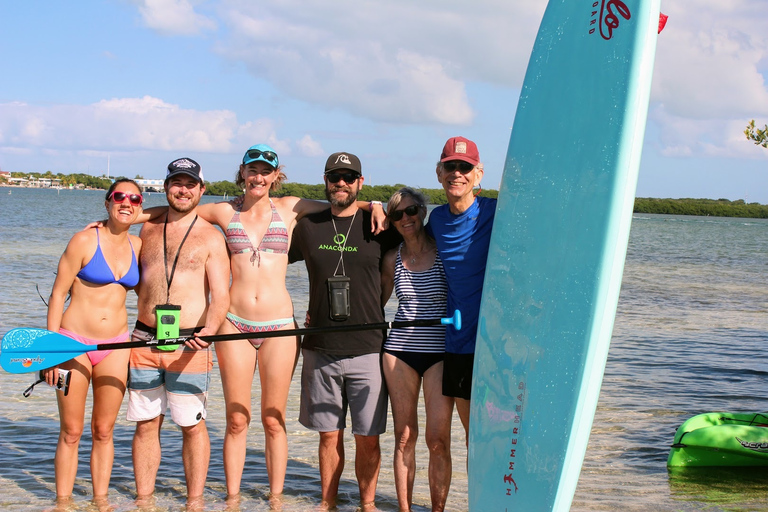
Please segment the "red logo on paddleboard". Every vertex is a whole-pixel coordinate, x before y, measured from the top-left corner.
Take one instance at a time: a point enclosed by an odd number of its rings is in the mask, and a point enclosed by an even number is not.
[[[606,40],[610,40],[613,35],[613,31],[619,27],[621,19],[628,20],[631,18],[631,12],[625,3],[620,0],[602,0],[593,2],[592,7],[590,27],[589,33],[592,34],[599,30],[601,37]],[[594,27],[598,24],[598,28]]]

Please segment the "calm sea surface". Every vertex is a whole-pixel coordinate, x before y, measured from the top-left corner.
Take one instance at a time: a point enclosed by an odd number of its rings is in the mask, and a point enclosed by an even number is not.
[[[694,414],[711,411],[768,411],[768,322],[768,221],[758,220],[638,215],[634,216],[620,302],[599,405],[572,510],[768,510],[768,471],[708,470],[670,474],[666,468],[667,452],[677,425]],[[58,260],[72,234],[90,221],[104,217],[103,192],[11,189],[0,187],[0,336],[13,327],[45,327],[46,308],[36,290],[48,297]],[[0,508],[27,511],[50,509],[54,506],[53,456],[59,430],[54,392],[41,386],[27,399],[21,393],[33,380],[32,375],[0,375]],[[298,424],[299,373],[297,369],[289,401],[288,422],[290,455],[284,511],[307,511],[319,503],[319,476],[317,466],[317,435]],[[185,511],[183,471],[179,430],[168,420],[163,430],[163,459],[158,477],[156,510]],[[220,383],[216,369],[209,404],[209,427],[213,449],[204,510],[227,510],[221,452],[225,418]],[[240,506],[243,511],[268,511],[268,484],[263,457],[263,436],[255,404]],[[133,424],[124,420],[124,410],[115,429],[115,462],[109,500],[113,511],[135,510],[131,454]],[[453,426],[454,474],[447,510],[467,510],[467,482],[462,429],[456,417]],[[380,510],[397,511],[392,469],[393,441],[391,431],[382,436],[383,458],[377,500]],[[90,433],[84,433],[73,510],[91,510],[88,460]],[[357,490],[353,467],[354,448],[348,433],[347,462],[340,490],[340,511],[356,510]],[[303,263],[289,267],[289,285],[297,317],[302,318],[307,304],[307,281]],[[428,510],[427,451],[421,439],[417,453],[416,510]],[[148,205],[165,204],[163,194],[151,194]],[[129,315],[135,319],[135,296],[129,295]],[[389,303],[387,318],[393,318],[395,303]],[[256,378],[253,395],[260,396]]]

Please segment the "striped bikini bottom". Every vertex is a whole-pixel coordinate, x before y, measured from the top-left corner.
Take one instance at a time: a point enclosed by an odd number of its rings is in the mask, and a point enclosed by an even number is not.
[[[227,313],[227,318],[234,327],[241,333],[258,333],[278,330],[285,326],[295,322],[294,317],[273,320],[271,321],[250,321],[237,316],[231,313]],[[252,338],[248,340],[257,350],[261,346],[265,338]]]

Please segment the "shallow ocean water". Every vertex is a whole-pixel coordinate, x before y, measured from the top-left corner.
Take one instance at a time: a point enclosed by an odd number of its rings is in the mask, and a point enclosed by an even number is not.
[[[667,472],[666,459],[675,429],[688,417],[705,411],[766,411],[768,360],[766,356],[768,299],[768,220],[642,215],[634,216],[619,306],[599,403],[572,510],[768,510],[768,471],[715,470]],[[0,189],[0,335],[17,326],[44,327],[46,310],[35,287],[45,296],[49,293],[58,259],[70,236],[88,222],[103,217],[103,193],[59,190]],[[51,390],[39,386],[27,400],[20,394],[33,380],[31,375],[0,374],[0,507],[24,511],[51,509],[54,504],[53,456],[58,432],[56,405]],[[226,504],[221,452],[225,416],[217,370],[213,372],[208,421],[212,453],[204,510],[269,510],[260,421],[256,414],[251,425],[241,503],[237,506]],[[298,368],[289,398],[289,463],[283,511],[312,511],[319,502],[319,476],[317,468],[317,435],[298,424]],[[163,458],[154,510],[185,510],[179,431],[168,420],[163,431]],[[115,429],[116,455],[109,500],[111,510],[136,510],[130,448],[133,426],[122,414]],[[462,429],[456,417],[453,426],[454,474],[447,510],[467,510],[466,454]],[[391,431],[382,436],[382,462],[377,502],[381,510],[397,510],[391,465],[393,442]],[[86,432],[81,443],[80,466],[72,510],[99,510],[91,504],[88,464],[89,436]],[[347,464],[342,480],[339,510],[349,511],[357,509],[357,489],[353,469],[354,446],[348,433]],[[290,266],[288,279],[297,318],[303,318],[307,300],[307,282],[303,264]],[[417,449],[416,510],[428,510],[429,498],[426,473],[427,451],[421,440]],[[149,205],[165,203],[163,194],[151,194]],[[135,298],[129,298],[129,311],[135,319]],[[394,302],[388,305],[387,318],[394,317]],[[256,378],[252,393],[260,395]]]

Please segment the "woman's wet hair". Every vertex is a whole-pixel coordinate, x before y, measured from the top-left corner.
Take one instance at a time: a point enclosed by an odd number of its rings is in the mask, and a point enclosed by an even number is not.
[[[277,178],[273,181],[270,187],[270,190],[275,191],[279,190],[281,187],[283,182],[287,180],[286,174],[282,172],[284,165],[280,165],[275,169],[278,174]],[[247,165],[242,163],[237,170],[235,178],[235,182],[241,189],[245,189],[245,180],[242,175],[242,171]]]
[[[419,211],[419,216],[423,223],[424,219],[425,221],[427,210],[426,206],[428,202],[427,197],[421,192],[410,187],[402,187],[394,193],[387,202],[387,214],[390,214],[396,210],[404,198],[409,197],[418,205],[420,206]]]
[[[105,197],[105,201],[109,201],[112,193],[120,183],[129,183],[136,187],[140,194],[142,193],[142,190],[135,180],[128,178],[119,178],[113,182],[107,191]]]

